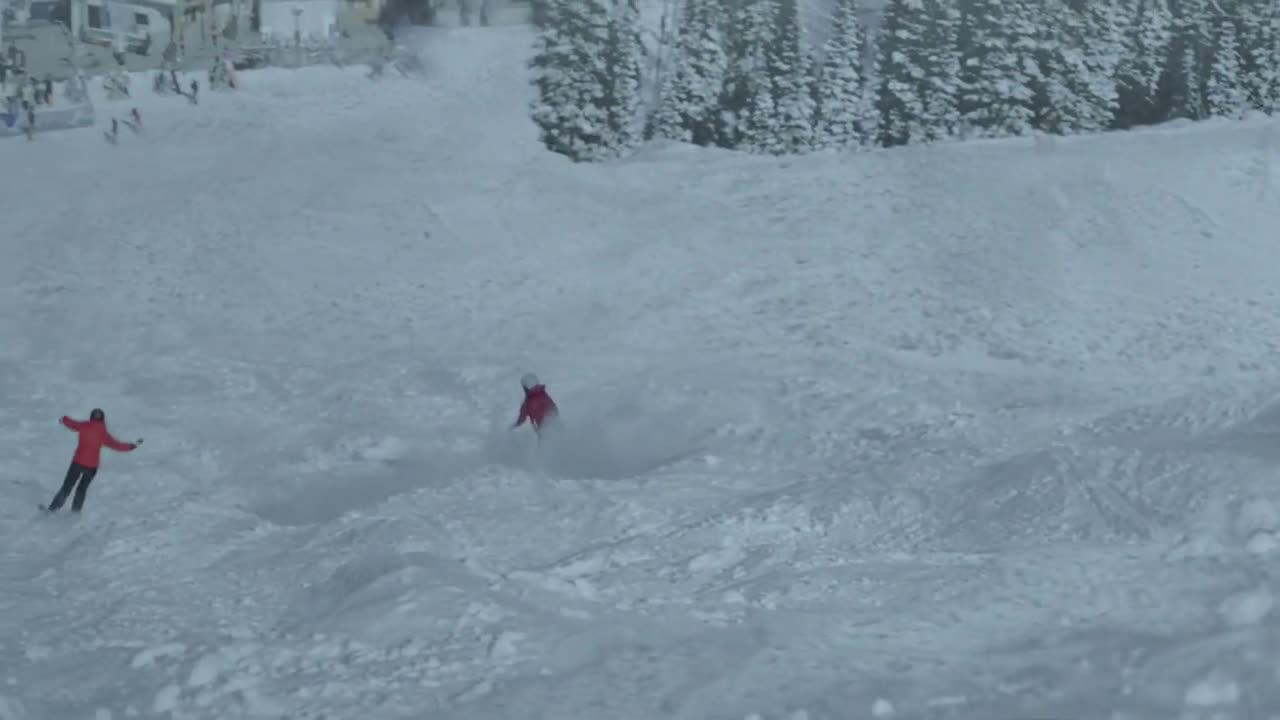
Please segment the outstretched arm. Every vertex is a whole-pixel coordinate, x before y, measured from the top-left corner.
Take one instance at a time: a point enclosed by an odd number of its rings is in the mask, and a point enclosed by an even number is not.
[[[517,421],[510,427],[514,428],[518,427],[525,423],[528,418],[529,420],[528,405],[527,401],[522,403]]]
[[[120,452],[128,452],[136,449],[138,443],[122,443],[107,432],[104,438],[104,445],[113,450]]]
[[[64,426],[73,431],[79,432],[84,426],[86,422],[74,420],[68,416],[63,416],[60,421]]]

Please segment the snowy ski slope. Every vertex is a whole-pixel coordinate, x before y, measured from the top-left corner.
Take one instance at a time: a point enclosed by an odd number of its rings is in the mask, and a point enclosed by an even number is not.
[[[526,115],[525,30],[470,29],[423,34],[429,78],[366,81],[363,69],[245,72],[237,94],[206,94],[199,106],[147,94],[138,100],[148,133],[110,146],[95,129],[0,143],[0,437],[0,720],[327,718],[331,720],[701,720],[1270,718],[1280,714],[1280,617],[1273,611],[1280,534],[1279,171],[1267,121],[1175,127],[1037,144],[1029,140],[781,159],[657,145],[620,164],[579,167],[541,150]],[[107,454],[82,516],[37,514],[59,484],[75,440],[56,421],[97,405],[118,437],[148,440],[135,454]],[[508,432],[524,371],[539,372],[566,413],[567,433],[538,451],[529,432]]]

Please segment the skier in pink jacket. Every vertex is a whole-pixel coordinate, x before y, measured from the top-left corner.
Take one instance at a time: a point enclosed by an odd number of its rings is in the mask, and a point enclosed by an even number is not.
[[[512,425],[512,429],[519,427],[528,421],[540,438],[544,424],[555,420],[558,416],[558,408],[556,404],[547,392],[545,387],[533,373],[524,374],[521,383],[525,394],[516,422]]]

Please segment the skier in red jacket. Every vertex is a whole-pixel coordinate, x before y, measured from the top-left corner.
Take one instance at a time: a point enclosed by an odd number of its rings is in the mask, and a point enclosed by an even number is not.
[[[525,395],[519,411],[519,416],[516,422],[512,425],[512,429],[519,427],[528,420],[540,438],[543,425],[554,421],[558,416],[558,408],[547,392],[545,387],[533,373],[523,375],[521,382]]]
[[[89,421],[79,421],[63,415],[60,422],[67,428],[79,434],[78,444],[71,464],[61,488],[46,508],[51,512],[59,510],[73,490],[75,491],[72,507],[72,512],[80,512],[84,503],[88,487],[97,472],[100,461],[100,451],[103,446],[119,452],[130,452],[143,442],[141,438],[134,443],[123,443],[114,438],[106,428],[104,412],[100,409],[93,409]]]

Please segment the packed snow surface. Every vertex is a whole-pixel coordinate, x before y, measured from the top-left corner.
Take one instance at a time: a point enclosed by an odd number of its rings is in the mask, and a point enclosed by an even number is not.
[[[578,166],[542,150],[527,116],[526,31],[471,29],[421,35],[426,77],[370,80],[357,68],[246,72],[236,93],[206,93],[198,106],[144,92],[137,100],[147,131],[111,146],[92,128],[0,144],[0,391],[0,719],[691,720],[1268,718],[1280,715],[1280,615],[1275,611],[1280,523],[1280,174],[1268,120],[1187,125],[1055,142],[1031,139],[800,158],[763,158],[659,144],[617,163]],[[75,439],[56,422],[98,406],[119,438],[148,441],[132,455],[107,453],[82,515],[38,513],[59,485]],[[527,427],[512,433],[523,372],[538,372],[564,411],[564,431],[538,446]],[[130,104],[101,104],[100,115],[125,117]]]

